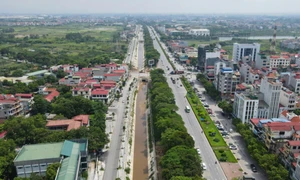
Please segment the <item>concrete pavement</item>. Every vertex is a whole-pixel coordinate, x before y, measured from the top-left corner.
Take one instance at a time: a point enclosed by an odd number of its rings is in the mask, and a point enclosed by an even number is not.
[[[154,48],[161,54],[160,59],[162,60],[158,63],[158,67],[164,69],[167,75],[167,81],[173,92],[175,97],[176,103],[179,109],[178,112],[182,117],[184,121],[189,134],[194,138],[195,142],[195,146],[201,150],[201,155],[202,161],[206,163],[207,168],[204,172],[204,177],[209,180],[226,180],[225,174],[219,164],[214,164],[217,159],[211,147],[210,146],[208,141],[203,133],[201,133],[202,129],[197,120],[193,112],[188,113],[184,112],[185,106],[189,105],[185,97],[186,91],[184,87],[180,87],[181,82],[177,80],[176,84],[173,84],[170,79],[169,73],[167,71],[166,66],[172,67],[171,66],[168,61],[159,45],[157,41],[154,41]],[[153,37],[152,31],[150,33]]]

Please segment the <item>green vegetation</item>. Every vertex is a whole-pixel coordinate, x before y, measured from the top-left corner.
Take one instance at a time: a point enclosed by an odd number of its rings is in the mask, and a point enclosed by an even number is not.
[[[228,162],[234,162],[234,163],[238,161],[236,159],[230,150],[219,150],[215,149],[214,152],[216,155],[217,159],[221,160],[219,161]]]
[[[244,140],[246,144],[247,149],[250,154],[266,172],[269,180],[277,180],[288,179],[288,172],[279,162],[278,156],[275,154],[270,154],[266,149],[264,144],[256,139],[253,133],[250,129],[248,125],[242,123],[240,119],[233,119],[233,123],[236,127],[238,132],[240,133]]]
[[[52,164],[47,167],[46,174],[46,180],[55,180],[56,175],[57,171],[60,166],[60,163],[54,163]]]
[[[77,64],[81,67],[85,67],[91,64],[91,65],[110,62],[111,59],[123,60],[127,50],[127,42],[120,39],[120,32],[125,28],[116,26],[94,26],[86,24],[70,24],[66,25],[52,27],[48,26],[24,27],[12,27],[13,31],[6,31],[0,34],[0,57],[3,56],[12,59],[25,60],[34,64],[21,63],[28,67],[28,69],[10,60],[0,60],[0,64],[5,63],[5,66],[0,68],[0,75],[8,76],[14,72],[8,70],[16,70],[17,66],[23,73],[28,70],[33,71],[35,66],[40,69],[40,65],[69,64]]]
[[[153,41],[151,37],[148,29],[147,26],[143,26],[144,32],[144,43],[145,53],[145,57],[147,62],[145,62],[145,65],[148,65],[148,60],[152,60],[152,58],[155,62],[154,66],[156,66],[156,65],[158,61],[160,56],[159,52],[155,49],[153,45]]]
[[[222,110],[225,114],[231,114],[233,110],[233,108],[232,104],[231,104],[226,101],[222,101],[218,103],[218,105]]]
[[[216,155],[220,161],[235,162],[233,163],[237,162],[232,153],[228,148],[227,144],[226,143],[216,127],[214,123],[211,119],[209,115],[202,104],[201,103],[199,99],[196,95],[188,81],[183,77],[181,79],[187,91],[187,93],[186,97],[200,124],[211,146],[214,150],[224,150],[224,154],[227,156],[222,156],[222,157],[217,154]]]
[[[164,179],[169,180],[174,176],[197,177],[201,177],[203,171],[201,165],[201,160],[197,152],[194,148],[194,142],[191,136],[188,134],[183,121],[180,115],[175,112],[179,109],[175,104],[175,100],[174,95],[172,91],[168,85],[164,76],[164,71],[161,69],[157,69],[150,72],[151,79],[150,92],[150,104],[152,112],[153,118],[154,130],[154,134],[157,148],[161,148],[157,145],[160,145],[162,149],[160,156],[162,156],[160,163],[162,170],[162,175]]]
[[[206,92],[210,97],[216,101],[221,100],[221,96],[219,91],[217,91],[212,82],[208,81],[204,75],[202,74],[198,74],[197,76],[197,80],[201,82],[201,83],[204,87],[206,91]]]

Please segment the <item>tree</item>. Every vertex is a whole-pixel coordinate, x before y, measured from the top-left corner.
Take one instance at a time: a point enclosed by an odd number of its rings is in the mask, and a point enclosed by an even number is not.
[[[161,159],[160,163],[163,169],[162,172],[162,176],[166,179],[170,179],[174,176],[183,176],[192,177],[197,176],[195,175],[202,176],[203,171],[201,165],[201,161],[199,156],[194,148],[189,148],[185,146],[175,146],[166,152],[166,153]]]
[[[57,170],[60,166],[60,163],[54,163],[52,164],[47,167],[46,174],[46,179],[49,180],[55,180],[56,175],[57,171]]]
[[[161,144],[163,147],[165,152],[172,148],[173,147],[180,145],[183,145],[187,147],[192,148],[194,147],[194,141],[192,137],[185,131],[181,131],[173,129],[167,129],[163,134],[162,132]]]
[[[300,115],[300,109],[296,109],[295,111],[294,109],[294,113],[297,115]]]
[[[190,65],[195,67],[196,66],[198,65],[198,61],[197,57],[189,57],[190,61]]]
[[[60,79],[61,78],[65,77],[67,74],[67,73],[60,69],[56,72],[56,77]]]
[[[4,128],[7,132],[6,137],[6,139],[13,139],[17,146],[22,146],[26,144],[32,144],[39,143],[40,139],[44,133],[41,132],[44,131],[45,133],[45,126],[46,124],[45,117],[41,115],[35,115],[37,116],[32,116],[28,118],[20,117],[16,117],[6,120],[4,124]]]
[[[50,112],[51,112],[52,106],[51,108],[51,104],[40,95],[36,95],[35,97],[34,95],[34,102],[35,102],[32,106],[31,114],[33,115],[40,114],[44,114]]]
[[[222,109],[224,113],[229,114],[231,114],[233,110],[232,104],[230,104],[226,101],[222,101],[218,103],[218,106]]]
[[[15,169],[13,162],[14,159],[16,155],[15,150],[16,146],[13,140],[8,140],[0,139],[0,150],[1,148],[0,155],[0,179],[12,179],[14,175]]]

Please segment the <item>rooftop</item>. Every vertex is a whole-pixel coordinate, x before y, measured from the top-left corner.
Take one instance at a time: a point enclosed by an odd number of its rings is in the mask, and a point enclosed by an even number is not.
[[[39,70],[41,71],[30,72],[32,73],[27,73],[26,76],[34,76],[47,73],[48,72],[50,71],[47,70]]]
[[[300,141],[288,141],[288,144],[292,146],[300,146]]]
[[[54,143],[40,144],[28,145],[24,145],[16,157],[14,161],[15,162],[27,161],[34,160],[42,159],[59,158],[60,156],[60,152],[63,145],[63,142],[58,142],[60,143]]]

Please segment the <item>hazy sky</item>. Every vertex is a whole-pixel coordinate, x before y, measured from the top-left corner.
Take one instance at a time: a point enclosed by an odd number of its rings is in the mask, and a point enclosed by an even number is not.
[[[53,13],[57,14],[64,13],[138,13],[180,13],[217,14],[221,13],[240,14],[300,14],[299,8],[300,6],[300,0],[0,0],[0,13]]]

